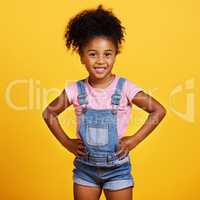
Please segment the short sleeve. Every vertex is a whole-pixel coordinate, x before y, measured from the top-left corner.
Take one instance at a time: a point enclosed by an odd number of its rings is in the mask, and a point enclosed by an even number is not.
[[[66,86],[64,89],[66,93],[70,104],[73,104],[74,102],[77,91],[75,90],[77,90],[76,83],[73,83],[73,84]]]
[[[136,94],[141,91],[144,91],[144,89],[138,85],[134,83],[129,80],[126,79],[125,89],[127,98],[129,99],[127,100],[131,103]]]

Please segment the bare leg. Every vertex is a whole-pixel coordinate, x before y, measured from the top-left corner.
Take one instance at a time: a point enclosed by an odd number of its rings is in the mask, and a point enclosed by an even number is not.
[[[129,188],[125,188],[120,190],[113,191],[105,189],[104,188],[104,193],[106,197],[106,200],[120,200],[124,199],[126,200],[130,200],[134,199],[132,198],[133,190],[132,192],[133,188],[134,187],[127,187]]]
[[[73,187],[74,195],[74,200],[99,200],[99,199],[101,195],[102,189],[97,187],[87,186],[81,185],[74,183]]]

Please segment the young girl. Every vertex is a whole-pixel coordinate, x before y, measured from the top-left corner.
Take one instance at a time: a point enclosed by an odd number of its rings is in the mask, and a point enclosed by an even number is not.
[[[67,49],[71,48],[79,54],[81,62],[85,66],[89,76],[70,85],[65,87],[60,95],[55,100],[51,102],[43,112],[43,117],[50,130],[66,149],[75,155],[73,172],[74,190],[74,200],[95,200],[99,199],[103,188],[106,199],[111,200],[132,199],[132,190],[134,186],[134,180],[131,174],[131,166],[129,152],[139,144],[158,124],[166,114],[166,109],[157,101],[152,97],[145,93],[143,89],[127,79],[112,73],[112,69],[117,55],[120,51],[121,44],[124,39],[124,28],[121,24],[120,20],[109,10],[104,9],[101,5],[96,9],[84,10],[71,19],[68,24],[65,34]],[[123,136],[126,130],[130,116],[132,103],[149,113],[148,118],[144,124],[135,134],[128,136]],[[74,105],[77,122],[76,138],[69,138],[60,125],[57,116],[71,105]]]

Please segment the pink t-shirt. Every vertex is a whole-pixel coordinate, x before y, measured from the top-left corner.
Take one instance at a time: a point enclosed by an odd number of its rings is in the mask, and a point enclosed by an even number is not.
[[[127,79],[126,79],[125,83],[124,83],[121,95],[122,95],[118,109],[117,116],[117,124],[118,138],[120,138],[124,135],[128,125],[130,118],[132,105],[131,102],[135,95],[140,91],[144,91],[143,89]],[[105,88],[104,89],[92,87],[88,81],[88,76],[86,79],[85,83],[85,87],[87,95],[88,104],[87,107],[95,109],[112,109],[111,101],[111,97],[113,94],[116,88],[117,82],[118,81],[120,77],[116,74],[115,77],[113,81]],[[78,96],[78,90],[76,82],[75,82],[70,85],[65,87],[65,91],[68,97],[69,101],[73,106],[75,110],[77,126],[76,127],[76,135],[79,139],[80,138],[79,134],[80,114],[82,109],[78,101],[77,94]]]

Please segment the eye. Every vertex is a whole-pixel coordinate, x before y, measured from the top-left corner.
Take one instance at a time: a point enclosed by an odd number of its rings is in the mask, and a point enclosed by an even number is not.
[[[105,53],[106,57],[113,55],[110,53],[106,53],[106,55]]]
[[[95,53],[90,53],[89,56],[95,56]]]

